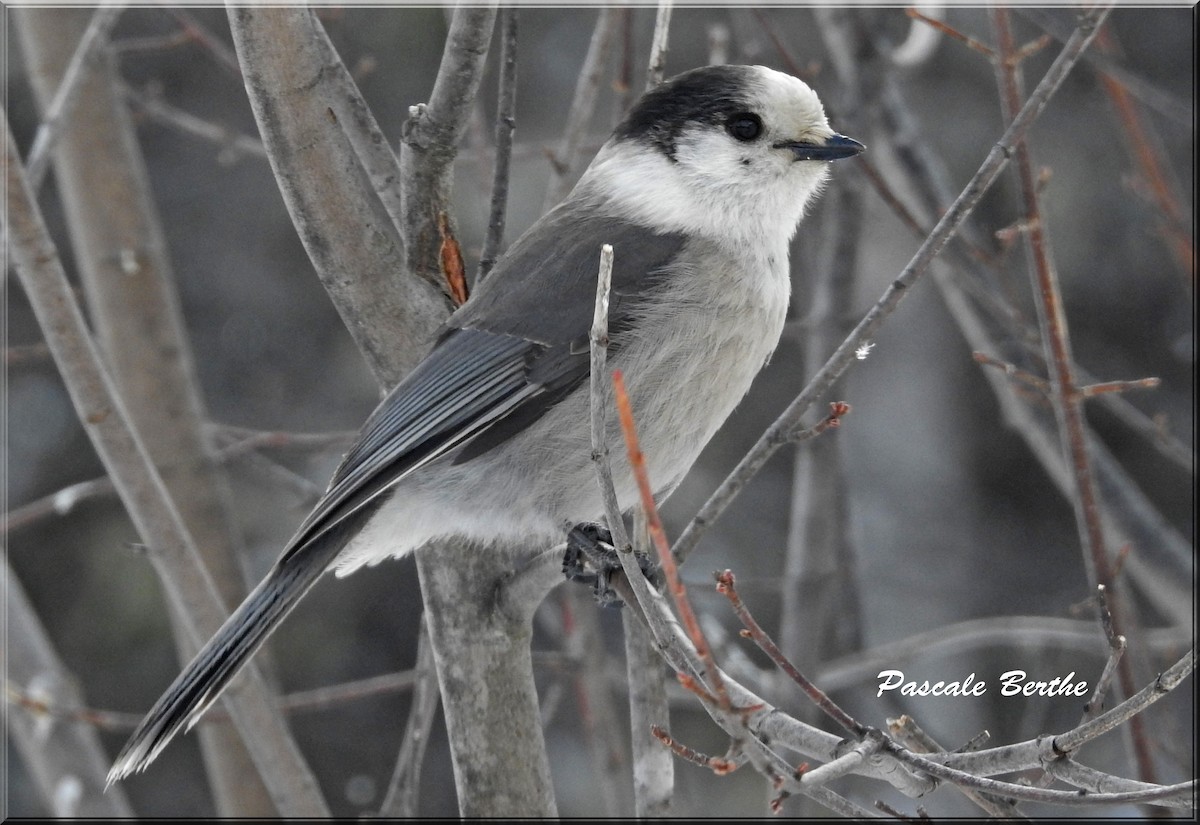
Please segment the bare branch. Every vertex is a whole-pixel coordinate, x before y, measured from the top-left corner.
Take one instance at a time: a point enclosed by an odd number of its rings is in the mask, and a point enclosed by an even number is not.
[[[455,10],[438,74],[428,103],[412,107],[402,137],[401,161],[407,272],[443,289],[447,289],[441,261],[441,250],[446,243],[453,243],[452,222],[449,217],[453,164],[479,85],[496,16],[494,4],[477,7],[458,6]]]
[[[154,460],[183,521],[225,604],[237,604],[247,591],[237,559],[242,546],[234,525],[231,493],[209,443],[193,355],[186,334],[164,232],[149,187],[139,143],[109,54],[98,54],[82,81],[75,117],[66,124],[55,153],[56,182],[71,230],[70,235],[91,319],[115,383],[150,458]],[[226,724],[201,731],[201,749],[219,815],[274,816],[278,814],[235,730]],[[84,11],[28,9],[20,17],[23,43],[41,58],[32,79],[40,100],[47,101],[58,72],[67,70],[71,43],[91,25]],[[182,605],[170,603],[172,627],[180,659],[187,662],[198,650],[181,625]]]
[[[188,631],[197,645],[217,631],[224,618],[224,608],[158,474],[129,423],[121,401],[103,367],[23,173],[5,113],[3,118],[6,134],[5,161],[7,199],[6,222],[16,270],[66,384],[79,417],[141,536],[154,551],[151,556],[177,603],[186,605]],[[248,666],[245,687],[225,699],[281,813],[290,816],[323,816],[328,814],[315,782],[274,709],[256,668]]]
[[[449,310],[444,296],[431,284],[399,274],[405,272],[401,243],[364,175],[360,159],[336,114],[337,72],[328,71],[330,55],[310,9],[230,7],[229,18],[250,99],[285,202],[319,277],[380,384],[390,388],[418,362],[434,330]]]
[[[268,154],[259,139],[250,136],[235,133],[218,124],[203,119],[175,106],[148,92],[141,92],[122,83],[126,99],[149,118],[222,147],[221,159],[225,162],[235,161],[242,155],[265,159]]]
[[[1074,361],[1062,296],[1051,254],[1048,233],[1042,217],[1030,150],[1026,140],[1016,142],[1014,173],[1018,181],[1022,198],[1022,218],[1030,229],[1024,234],[1046,363],[1051,377],[1050,399],[1055,413],[1061,447],[1070,465],[1072,478],[1071,498],[1083,553],[1084,568],[1092,585],[1112,589],[1114,582],[1100,511],[1100,499],[1089,451],[1082,396],[1075,377]],[[1019,64],[1013,57],[1015,48],[1007,9],[997,8],[991,11],[1001,57],[995,66],[1004,118],[1011,121],[1019,107],[1022,83]],[[1141,717],[1131,720],[1134,752],[1143,781],[1154,782],[1156,773]],[[1135,678],[1129,658],[1120,658],[1117,663],[1122,692],[1128,696],[1135,689]],[[1116,593],[1110,606],[1113,633],[1122,636],[1126,613]]]
[[[379,811],[379,817],[398,818],[411,818],[417,816],[419,780],[440,696],[432,646],[429,636],[427,622],[423,614],[418,633],[419,639],[415,678],[415,692],[400,750],[387,792]]]
[[[107,43],[109,34],[124,8],[118,4],[100,6],[94,13],[51,101],[45,108],[44,116],[29,153],[27,175],[32,189],[36,192],[40,187],[49,165],[51,152],[62,134],[71,115],[92,63]]]
[[[517,84],[518,9],[508,6],[500,12],[500,26],[502,35],[501,68],[495,130],[495,158],[488,228],[482,248],[476,281],[482,280],[491,270],[503,244],[509,185],[509,175],[512,156]]]
[[[618,11],[610,7],[602,7],[599,11],[594,30],[578,78],[575,92],[558,149],[552,156],[550,181],[542,207],[542,213],[548,211],[566,196],[573,179],[573,169],[583,136],[594,111],[597,94],[602,78],[609,47],[618,17]]]
[[[649,63],[647,74],[646,90],[649,91],[663,82],[668,48],[669,30],[673,5],[671,0],[660,0],[657,10]]]

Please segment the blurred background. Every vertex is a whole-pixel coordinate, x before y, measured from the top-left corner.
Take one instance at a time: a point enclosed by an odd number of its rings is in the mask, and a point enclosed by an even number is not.
[[[933,281],[918,285],[826,401],[846,400],[854,410],[827,440],[837,456],[845,498],[839,637],[852,646],[817,658],[844,656],[973,619],[1010,617],[1091,618],[1075,606],[1090,595],[1071,506],[1013,428]],[[377,387],[303,253],[266,160],[226,139],[205,140],[154,113],[163,103],[215,126],[225,136],[258,136],[241,80],[219,55],[232,51],[224,9],[131,8],[122,13],[112,36],[163,225],[207,415],[216,424],[287,433],[355,430],[377,403]],[[1141,632],[1129,640],[1150,674],[1174,662],[1190,645],[1194,565],[1194,273],[1171,252],[1169,221],[1157,207],[1094,63],[1079,65],[1029,135],[1036,165],[1050,170],[1042,202],[1078,365],[1100,380],[1160,377],[1160,387],[1123,396],[1144,420],[1176,440],[1188,459],[1173,461],[1110,409],[1089,401],[1089,422],[1184,555],[1155,546],[1130,550],[1177,585],[1168,606],[1139,595]],[[141,714],[179,671],[158,583],[118,500],[104,496],[4,527],[9,562],[90,708]],[[793,320],[770,365],[665,508],[672,537],[805,383],[807,348],[813,273],[832,260],[825,239],[838,219],[861,222],[847,326],[867,310],[906,264],[920,242],[871,187],[853,216],[839,207],[837,190],[863,172],[846,163],[795,238]],[[420,600],[413,563],[406,559],[318,585],[269,643],[274,677],[285,694],[403,670],[413,665]],[[867,144],[869,161],[907,200],[890,124],[880,106],[850,111],[812,9],[676,8],[671,27],[667,75],[720,59],[801,71],[827,102],[833,125]],[[42,340],[18,283],[6,275],[5,469],[8,512],[103,473],[50,359],[25,348]],[[521,9],[516,138],[506,240],[511,242],[540,215],[557,146],[599,10],[530,8]],[[1190,240],[1194,191],[1194,8],[1118,8],[1109,23],[1136,105],[1180,200],[1182,229]],[[736,621],[710,586],[712,570],[733,568],[746,601],[769,630],[779,628],[783,557],[794,537],[796,449],[781,449],[707,537],[684,569],[697,608],[731,633]],[[882,74],[906,101],[917,142],[941,159],[952,195],[966,183],[1004,130],[993,71],[986,56],[942,35],[911,65],[885,67]],[[444,8],[330,8],[319,15],[393,146],[411,107],[429,97],[449,19]],[[290,721],[336,815],[355,816],[378,808],[404,728],[410,697],[389,691],[294,713]],[[280,448],[226,463],[246,576],[256,582],[323,488],[344,447]],[[1080,703],[1061,699],[877,699],[875,672],[839,681],[833,696],[872,725],[905,711],[952,749],[987,727],[996,745],[1075,725]],[[1087,645],[995,644],[896,653],[886,660],[915,679],[987,678],[1015,668],[1045,680],[1072,671],[1092,685],[1105,659],[1100,631]],[[557,696],[546,730],[560,813],[572,817],[626,809],[601,797],[568,668],[549,668],[538,678],[544,696]],[[456,169],[455,216],[469,271],[474,271],[487,219],[498,50],[494,44],[476,115]],[[213,815],[194,735],[178,739],[149,771],[124,785],[139,816]],[[577,172],[606,137],[629,99],[614,81],[642,89],[655,9],[627,6],[621,17]],[[994,236],[1019,217],[1016,183],[1007,172],[972,219],[990,271],[1025,321],[1036,328],[1023,247]],[[718,780],[703,768],[677,763],[677,812],[693,816],[761,815],[770,791],[749,769]],[[1152,732],[1184,731],[1184,740],[1156,741],[1159,781],[1193,777],[1192,700],[1173,695],[1146,715]],[[4,68],[8,118],[24,153],[39,123],[14,27],[8,25]],[[431,817],[457,814],[448,755],[439,721],[426,761],[419,810]],[[674,705],[672,734],[694,748],[720,755],[728,741],[693,702]],[[11,748],[6,781],[10,817],[49,815]],[[1013,13],[1018,42],[1073,29],[1072,11]],[[51,173],[40,200],[70,275],[75,267]],[[952,8],[945,23],[987,44],[995,40],[985,9]],[[912,25],[902,8],[865,11],[880,37],[901,43]],[[1119,734],[1093,747],[1091,765],[1134,777]],[[534,650],[562,650],[560,599],[546,603]],[[1024,62],[1028,93],[1060,49],[1054,41]],[[766,684],[763,696],[799,714],[802,698],[784,684]],[[608,652],[620,662],[620,615],[603,612]],[[949,816],[974,810],[944,790],[930,808]],[[913,804],[876,783],[862,785],[863,798]],[[111,757],[128,732],[101,732]]]

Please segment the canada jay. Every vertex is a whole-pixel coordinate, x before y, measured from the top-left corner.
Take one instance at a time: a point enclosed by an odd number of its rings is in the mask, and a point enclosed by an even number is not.
[[[380,403],[332,478],[329,487],[266,576],[157,702],[121,752],[109,774],[110,782],[145,768],[181,728],[193,724],[306,591],[330,567],[340,575],[408,552],[438,537],[453,537],[485,546],[497,540],[553,546],[572,525],[601,520],[603,508],[591,456],[589,421],[589,338],[601,244],[614,246],[609,365],[623,370],[652,482],[660,496],[672,491],[744,394],[779,342],[789,299],[789,244],[808,202],[827,177],[827,161],[856,156],[864,146],[831,130],[817,95],[802,81],[765,67],[725,65],[687,71],[648,92],[633,106],[567,198],[516,241],[466,303],[448,318],[428,356]],[[627,509],[639,499],[623,450],[612,450],[618,501]],[[610,443],[623,443],[612,415]]]

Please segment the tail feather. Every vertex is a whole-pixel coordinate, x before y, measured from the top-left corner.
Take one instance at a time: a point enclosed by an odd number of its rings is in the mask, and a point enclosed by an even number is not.
[[[270,633],[317,580],[326,568],[331,554],[317,553],[326,558],[315,558],[311,553],[301,553],[274,567],[268,575],[241,604],[153,706],[119,754],[108,774],[108,785],[148,766],[182,728],[190,729],[218,696]]]

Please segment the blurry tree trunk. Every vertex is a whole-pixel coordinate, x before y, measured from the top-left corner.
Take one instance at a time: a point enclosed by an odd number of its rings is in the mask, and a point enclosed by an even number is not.
[[[105,789],[107,758],[94,727],[43,715],[10,712],[7,717],[8,736],[54,817],[132,818],[133,813],[122,787]],[[52,643],[12,570],[6,566],[0,573],[0,599],[5,607],[5,644],[0,647],[0,672],[35,699],[61,707],[78,707],[83,702],[73,677],[58,659]]]
[[[56,183],[62,197],[72,244],[100,346],[146,449],[157,466],[227,608],[245,595],[223,471],[216,464],[203,430],[204,412],[179,308],[165,242],[132,123],[109,54],[101,52],[83,81],[79,99],[55,152]],[[225,720],[200,726],[201,745],[219,816],[273,816],[277,813],[235,729]],[[15,10],[32,84],[43,111],[53,96],[93,12],[87,9],[31,8]],[[172,605],[173,626],[181,660],[188,661],[197,650],[178,620],[177,607]]]

